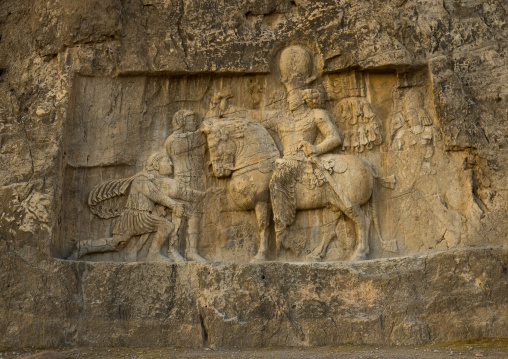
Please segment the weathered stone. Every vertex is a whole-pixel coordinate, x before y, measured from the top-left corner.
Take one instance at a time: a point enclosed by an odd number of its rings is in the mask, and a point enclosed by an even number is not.
[[[2,293],[11,293],[14,300],[3,297],[1,305],[1,345],[15,347],[37,345],[42,342],[52,346],[71,344],[83,346],[160,346],[225,348],[230,347],[301,346],[334,345],[352,343],[375,344],[419,344],[431,341],[446,341],[466,337],[504,337],[507,324],[508,254],[506,247],[461,249],[405,258],[373,260],[355,263],[299,263],[235,264],[188,263],[175,265],[162,263],[83,263],[53,260],[41,264],[41,268],[29,266],[16,257],[7,257],[2,267]],[[22,282],[7,273],[17,271],[27,280]]]
[[[69,356],[65,354],[56,352],[43,352],[35,354],[21,357],[23,359],[65,359],[69,358]]]
[[[459,338],[508,336],[507,269],[507,121],[508,117],[507,4],[498,1],[428,2],[399,0],[366,2],[356,1],[259,0],[253,1],[184,0],[24,1],[0,2],[0,347],[79,345],[219,347],[308,346],[360,343],[412,344]]]

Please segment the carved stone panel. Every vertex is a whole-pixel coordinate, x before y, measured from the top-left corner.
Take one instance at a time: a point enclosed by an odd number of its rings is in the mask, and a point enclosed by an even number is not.
[[[296,44],[285,47],[275,55],[271,74],[231,76],[192,75],[163,77],[131,76],[115,78],[76,77],[72,111],[66,127],[64,157],[64,184],[60,218],[63,228],[53,241],[53,253],[60,257],[88,260],[139,261],[307,261],[359,260],[405,255],[430,250],[475,244],[471,236],[486,207],[477,184],[481,168],[465,168],[463,154],[444,151],[440,126],[435,115],[425,68],[407,69],[403,72],[374,70],[324,73],[319,69],[319,56],[306,46]],[[488,179],[482,178],[482,187],[488,188]]]

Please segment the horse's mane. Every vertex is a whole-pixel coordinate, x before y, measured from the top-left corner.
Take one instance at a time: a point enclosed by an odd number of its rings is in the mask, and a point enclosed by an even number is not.
[[[266,128],[256,121],[242,119],[237,121],[235,133],[230,136],[235,143],[237,148],[236,153],[235,166],[240,167],[248,163],[254,163],[263,161],[269,158],[279,157],[280,153],[274,140]]]
[[[226,118],[215,121],[212,125],[215,129],[213,132],[215,137],[218,142],[224,144],[218,147],[224,151],[229,148],[234,148],[234,169],[238,169],[267,160],[271,158],[280,157],[280,153],[274,140],[268,131],[259,123],[255,121],[241,118]],[[233,147],[228,146],[229,142]]]

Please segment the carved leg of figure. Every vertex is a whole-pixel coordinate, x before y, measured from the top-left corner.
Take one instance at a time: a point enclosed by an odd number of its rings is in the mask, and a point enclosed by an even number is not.
[[[269,232],[268,230],[271,212],[270,203],[264,202],[257,202],[255,207],[255,211],[259,230],[260,234],[260,242],[258,252],[251,262],[262,262],[267,260],[267,259]]]
[[[274,216],[276,235],[276,252],[279,253],[281,246],[285,246],[285,239],[287,235],[287,227],[294,222],[296,214],[296,195],[295,191],[296,185],[296,180],[300,166],[298,161],[292,160],[281,160],[276,164],[276,169],[270,181],[270,195]]]
[[[189,219],[188,224],[188,238],[187,259],[193,261],[203,262],[207,262],[207,260],[201,256],[198,252],[198,242],[200,235],[200,228],[201,214],[197,213],[192,215]]]
[[[174,230],[174,226],[171,222],[164,220],[158,227],[156,232],[153,237],[152,242],[145,260],[148,261],[171,262],[171,259],[162,255],[160,252],[163,245]],[[170,247],[169,252],[175,257],[171,248]],[[182,258],[178,252],[178,256],[184,261],[183,256]],[[174,262],[178,261],[176,257]]]
[[[354,221],[356,227],[357,237],[357,248],[351,258],[351,261],[365,260],[369,252],[368,241],[368,236],[371,222],[369,218],[365,215],[364,211],[357,205],[356,205],[346,211],[346,215]]]
[[[126,245],[128,241],[133,236],[129,233],[119,235],[114,235],[113,237],[96,239],[90,240],[84,240],[79,242],[78,247],[77,254],[77,258],[81,258],[87,254],[107,252],[114,251],[118,251],[122,249]]]

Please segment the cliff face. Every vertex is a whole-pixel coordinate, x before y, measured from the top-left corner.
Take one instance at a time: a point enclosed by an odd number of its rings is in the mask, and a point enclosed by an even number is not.
[[[0,346],[117,345],[239,346],[328,345],[351,342],[408,344],[468,337],[507,336],[507,230],[508,115],[507,4],[502,1],[307,1],[131,0],[127,1],[5,1],[0,2],[0,333]],[[211,110],[215,93],[230,92],[230,106],[258,117],[273,110],[288,114],[288,85],[281,81],[281,51],[291,46],[306,47],[312,59],[313,89],[323,94],[321,106],[339,130],[343,141],[333,154],[351,154],[363,159],[386,184],[377,193],[379,223],[384,239],[397,244],[395,251],[386,250],[371,231],[366,262],[309,264],[276,263],[245,265],[259,251],[257,221],[251,211],[229,211],[228,202],[215,191],[205,199],[198,250],[207,260],[243,263],[209,264],[124,263],[130,252],[92,254],[81,261],[64,261],[83,241],[110,236],[114,224],[91,214],[87,201],[90,191],[103,181],[129,177],[142,170],[148,157],[172,132],[171,117],[180,109],[191,109],[201,123]],[[285,246],[277,255],[272,223],[267,259],[298,262],[315,260],[321,237],[331,234],[325,213],[298,209]],[[357,243],[354,216],[347,213],[337,220],[336,238],[319,259],[329,262],[349,260]],[[229,186],[207,170],[204,189]],[[278,132],[270,132],[279,149],[283,149]],[[336,162],[335,173],[344,170]]]

